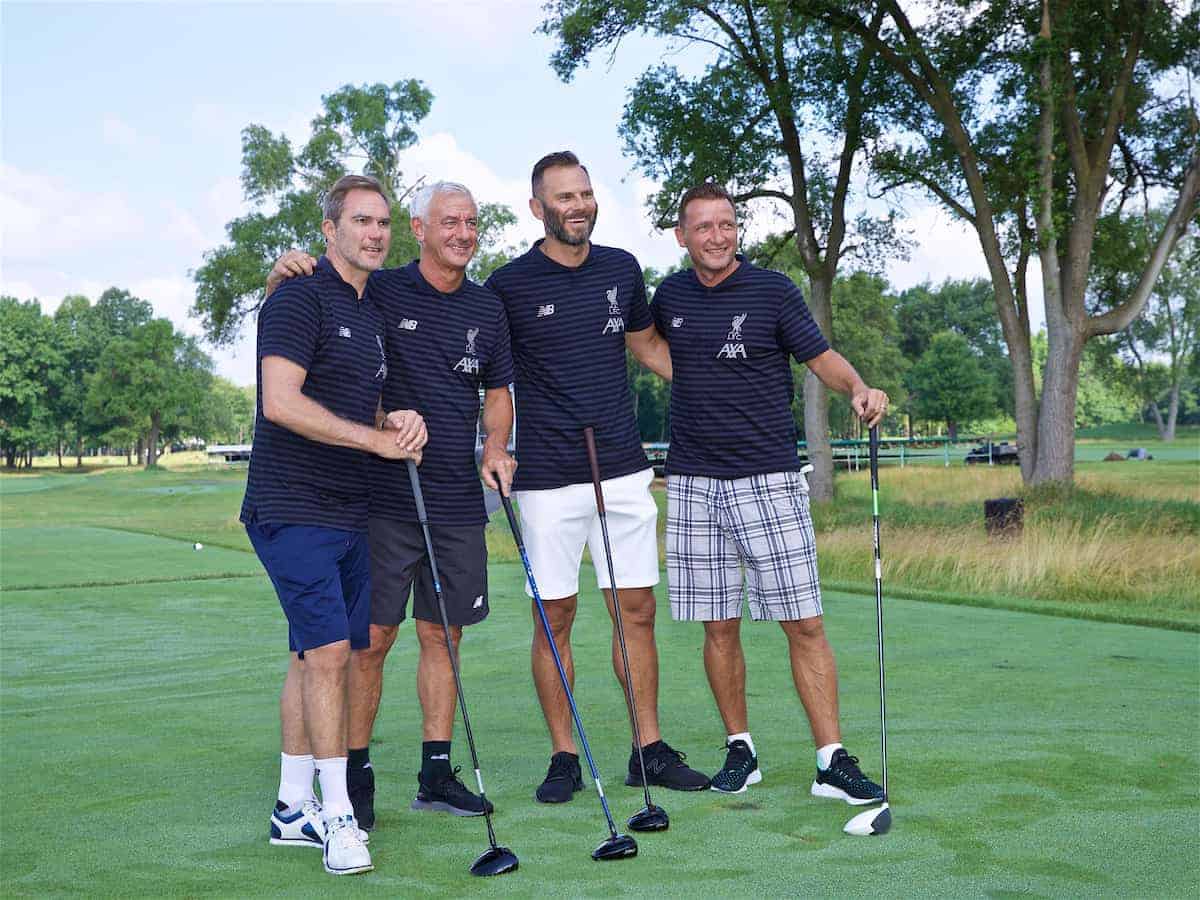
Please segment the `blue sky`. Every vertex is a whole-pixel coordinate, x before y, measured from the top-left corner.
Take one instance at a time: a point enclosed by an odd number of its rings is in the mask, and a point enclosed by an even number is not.
[[[240,187],[240,130],[254,122],[302,141],[323,95],[345,85],[420,78],[436,97],[417,145],[406,154],[405,175],[465,181],[481,200],[509,203],[521,220],[513,238],[531,240],[541,233],[526,207],[528,167],[545,152],[570,146],[589,164],[601,206],[595,240],[631,249],[644,265],[667,266],[680,257],[673,236],[652,230],[641,204],[652,187],[622,154],[616,131],[628,84],[663,55],[663,45],[643,38],[624,42],[613,64],[600,59],[565,85],[547,65],[553,42],[534,31],[542,18],[538,0],[334,4],[256,3],[22,3],[0,2],[2,65],[0,72],[0,219],[0,293],[39,299],[49,313],[67,293],[82,293],[94,299],[110,285],[128,288],[193,335],[200,331],[186,313],[194,298],[189,271],[201,264],[203,252],[224,242],[223,224],[244,211]],[[986,273],[976,240],[926,203],[908,203],[916,253],[887,272],[896,286]],[[218,372],[241,384],[253,381],[253,327],[249,324],[237,345],[212,351]],[[684,53],[681,64],[700,65],[702,57]]]

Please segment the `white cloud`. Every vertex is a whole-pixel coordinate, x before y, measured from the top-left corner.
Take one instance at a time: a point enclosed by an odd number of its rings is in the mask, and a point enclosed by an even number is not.
[[[108,244],[142,232],[145,224],[140,211],[132,206],[125,194],[115,191],[84,191],[72,190],[56,179],[0,163],[0,218],[3,222],[1,251],[6,264],[16,261],[62,259],[64,254],[86,247]]]
[[[124,150],[133,150],[142,146],[143,142],[134,128],[122,120],[112,115],[104,116],[101,125],[101,133],[103,141],[109,145]]]

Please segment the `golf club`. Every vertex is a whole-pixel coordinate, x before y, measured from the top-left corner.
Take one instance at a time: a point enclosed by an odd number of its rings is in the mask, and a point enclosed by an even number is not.
[[[891,828],[892,820],[889,803],[887,768],[886,708],[882,592],[882,572],[881,568],[878,473],[879,439],[878,426],[872,426],[869,433],[869,461],[872,498],[872,511],[875,588],[880,706],[880,722],[882,785],[884,792],[884,802],[879,806],[853,816],[843,828],[846,833],[859,836],[881,835]]]
[[[643,754],[643,744],[636,712],[636,704],[615,575],[609,536],[593,427],[588,425],[583,431],[600,522],[613,601],[613,615],[624,671],[627,704],[638,758],[645,801],[645,806],[628,819],[627,825],[634,831],[660,831],[669,829],[669,817],[666,811],[652,803],[645,770]]]
[[[491,815],[485,792],[475,743],[467,709],[457,654],[453,642],[444,600],[426,511],[423,499],[417,467],[414,461],[409,458],[407,465],[419,521],[421,525],[428,554],[436,598],[454,678],[459,706],[470,751],[480,797],[483,805],[488,834],[489,846],[470,866],[470,873],[477,876],[491,876],[504,874],[518,869],[519,861],[511,849],[497,845]]]
[[[517,519],[509,497],[501,495],[501,499],[514,539],[526,573],[542,627],[552,653],[590,771],[598,793],[610,836],[591,853],[593,860],[604,861],[635,857],[638,851],[637,843],[631,836],[618,833],[604,794],[599,773],[593,758],[576,704],[553,635],[533,574]]]

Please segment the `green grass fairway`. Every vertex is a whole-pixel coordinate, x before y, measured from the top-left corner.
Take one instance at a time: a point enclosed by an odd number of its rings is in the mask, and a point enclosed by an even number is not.
[[[670,832],[639,836],[639,859],[600,864],[588,854],[607,835],[594,789],[559,807],[539,807],[531,796],[548,763],[549,745],[529,675],[530,610],[505,529],[492,525],[492,616],[464,639],[464,678],[499,838],[521,856],[519,872],[487,882],[470,878],[466,867],[487,845],[483,821],[409,812],[419,761],[420,719],[414,688],[416,640],[406,624],[389,662],[384,702],[372,751],[379,787],[372,875],[337,880],[322,873],[318,851],[269,847],[267,820],[278,778],[278,692],[286,665],[286,627],[275,596],[236,520],[245,472],[202,470],[0,477],[0,768],[8,788],[0,813],[0,896],[588,896],[638,893],[687,898],[737,896],[1189,897],[1200,884],[1200,634],[888,597],[887,610],[891,788],[896,826],[885,838],[852,838],[840,832],[854,808],[808,796],[815,756],[777,626],[746,622],[750,714],[765,781],[743,795],[653,793],[672,816]],[[622,785],[629,752],[628,722],[609,660],[610,625],[587,565],[575,637],[578,701],[618,822],[640,807],[641,791]],[[660,590],[661,718],[665,736],[699,768],[715,772],[723,758],[723,731],[702,672],[702,628],[670,619]],[[871,775],[879,773],[874,604],[870,596],[828,591],[825,621],[839,660],[845,742]],[[1151,464],[1130,476],[1157,490],[1159,518],[1173,508],[1174,467]],[[835,513],[861,522],[864,560],[870,542],[859,484],[851,478]],[[927,513],[894,503],[884,512],[885,575],[887,540]],[[470,769],[460,725],[453,759]]]
[[[549,754],[528,672],[529,613],[518,567],[493,567],[493,616],[464,642],[465,679],[500,837],[521,855],[520,872],[488,883],[469,879],[465,867],[485,845],[483,822],[408,812],[418,764],[419,719],[413,688],[415,645],[407,625],[391,658],[385,700],[373,756],[378,771],[380,823],[371,843],[376,873],[338,881],[321,873],[318,852],[269,847],[265,822],[277,780],[277,688],[284,669],[284,624],[266,577],[10,592],[3,597],[2,765],[10,788],[3,807],[2,883],[5,896],[420,895],[608,896],[636,891],[666,895],[1186,896],[1200,879],[1200,842],[1197,835],[1197,639],[1196,635],[909,601],[888,601],[892,784],[896,826],[888,837],[861,840],[840,833],[851,808],[808,796],[813,751],[789,679],[782,636],[774,626],[746,626],[752,722],[766,779],[743,796],[655,792],[673,818],[669,833],[642,836],[637,860],[598,865],[587,854],[605,834],[595,793],[589,789],[564,807],[539,807],[531,798]],[[579,702],[617,816],[635,811],[641,794],[620,784],[628,751],[627,723],[607,659],[609,627],[594,589],[582,597],[576,644]],[[662,721],[667,737],[704,770],[720,765],[722,733],[701,671],[699,627],[671,622],[662,610]],[[832,594],[827,597],[827,624],[840,658],[846,741],[871,773],[878,770],[873,604],[868,597]],[[469,760],[461,738],[454,749],[458,764]]]

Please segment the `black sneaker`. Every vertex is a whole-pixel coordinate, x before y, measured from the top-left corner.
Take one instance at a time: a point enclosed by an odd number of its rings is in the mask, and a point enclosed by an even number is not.
[[[746,742],[741,740],[736,740],[724,745],[728,752],[723,768],[711,779],[711,790],[724,793],[738,794],[746,791],[748,786],[760,783],[762,778],[757,759]]]
[[[457,816],[479,816],[493,812],[492,804],[469,791],[457,776],[462,767],[456,767],[452,770],[447,768],[426,780],[428,776],[423,773],[419,774],[419,790],[409,808],[418,811],[447,812]]]
[[[704,790],[710,786],[710,779],[702,773],[688,767],[684,762],[686,755],[673,749],[664,741],[660,740],[642,749],[642,755],[645,761],[647,780],[649,784],[682,791],[693,791]],[[631,755],[625,784],[629,786],[640,786],[642,782],[637,749],[633,748]]]
[[[360,829],[368,832],[374,829],[375,815],[373,804],[375,793],[375,784],[373,770],[369,763],[364,767],[347,767],[347,787],[355,818]]]
[[[542,803],[563,803],[573,799],[573,794],[583,788],[582,774],[578,755],[563,751],[553,754],[546,777],[535,793],[535,799]]]
[[[816,796],[843,800],[852,805],[863,805],[885,801],[886,796],[882,787],[868,779],[859,768],[857,757],[850,756],[844,748],[835,749],[829,769],[817,771],[816,777],[811,787],[811,794]]]

